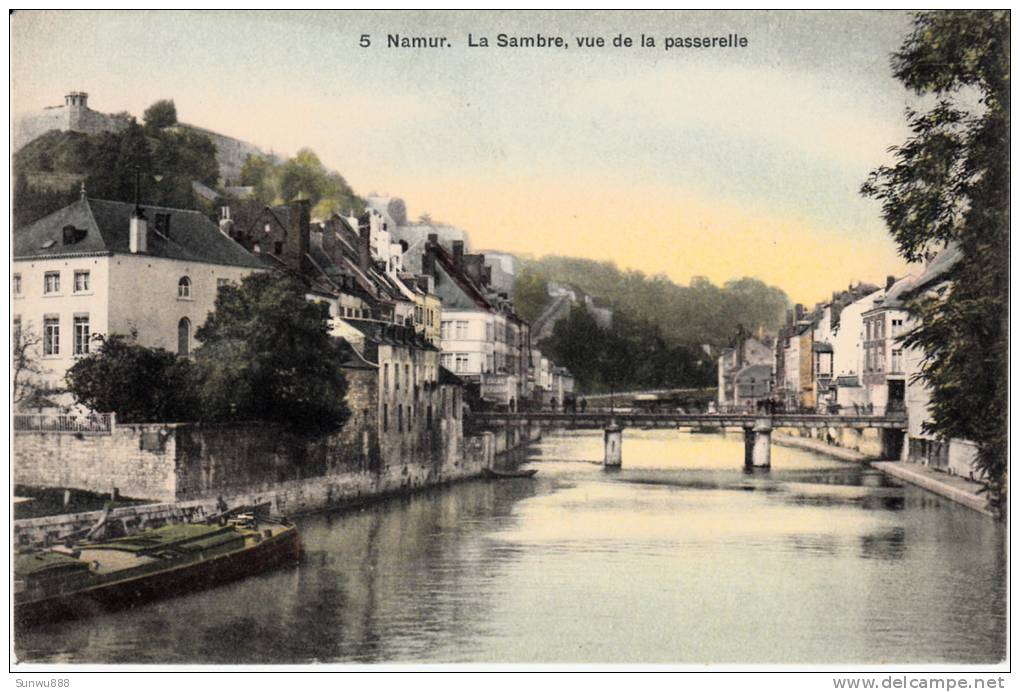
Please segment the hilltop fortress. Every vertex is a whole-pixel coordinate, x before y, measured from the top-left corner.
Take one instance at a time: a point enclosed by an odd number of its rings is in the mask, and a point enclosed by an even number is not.
[[[88,93],[76,91],[65,95],[63,105],[47,107],[40,112],[13,119],[12,128],[12,148],[15,152],[36,138],[52,130],[81,132],[92,135],[110,131],[119,131],[129,124],[132,116],[127,113],[107,114],[88,108]],[[216,146],[220,175],[226,185],[235,185],[242,166],[249,155],[257,155],[275,159],[276,157],[253,144],[199,127],[179,122],[178,127],[190,129],[208,136]]]

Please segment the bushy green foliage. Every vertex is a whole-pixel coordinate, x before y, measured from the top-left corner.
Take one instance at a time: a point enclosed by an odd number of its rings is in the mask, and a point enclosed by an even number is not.
[[[126,422],[188,421],[197,419],[199,412],[196,405],[194,371],[191,363],[164,349],[142,347],[123,335],[112,335],[100,341],[99,349],[77,361],[66,375],[69,389],[78,401],[96,411],[117,413],[120,420]]]
[[[614,316],[612,328],[602,329],[584,307],[575,306],[567,317],[555,325],[552,336],[538,345],[542,352],[559,365],[567,367],[575,377],[579,392],[588,393],[614,390],[709,386],[714,383],[715,363],[698,347],[669,344],[656,325],[622,315]]]
[[[635,270],[621,271],[613,263],[566,257],[547,256],[540,259],[526,259],[522,261],[521,277],[526,277],[525,294],[528,300],[537,300],[537,293],[534,289],[538,283],[552,281],[577,287],[612,308],[617,316],[624,316],[638,322],[647,322],[660,330],[662,338],[669,344],[693,345],[708,344],[724,346],[740,324],[755,332],[759,326],[774,333],[781,325],[788,301],[784,292],[757,279],[747,278],[730,281],[719,288],[703,277],[695,277],[689,286],[678,285],[662,275],[650,276]],[[515,288],[515,304],[520,301],[519,288]]]
[[[77,362],[69,371],[66,379],[77,400],[95,410],[116,412],[121,420],[133,422],[166,421],[273,421],[296,431],[319,433],[340,429],[349,415],[345,402],[347,383],[340,365],[342,353],[327,331],[328,312],[324,306],[306,301],[302,287],[285,275],[262,273],[246,277],[241,284],[220,287],[215,310],[195,335],[203,344],[196,350],[194,363],[165,350],[143,347],[123,336],[113,335],[103,340],[98,350]]]
[[[154,103],[145,110],[143,114],[143,121],[148,128],[160,129],[172,126],[177,124],[177,111],[173,100],[161,100]]]
[[[14,213],[17,221],[28,222],[56,210],[78,195],[77,188],[56,194],[31,189],[25,176],[35,173],[74,174],[84,175],[88,194],[93,197],[128,202],[134,201],[136,166],[141,172],[141,199],[142,203],[181,208],[196,208],[197,201],[191,188],[191,180],[211,186],[216,186],[218,175],[215,146],[207,136],[196,131],[164,125],[143,127],[131,118],[126,128],[117,132],[105,132],[94,135],[72,132],[51,131],[30,142],[14,155],[15,180],[21,180],[20,194],[15,196]]]
[[[547,282],[543,276],[525,265],[516,278],[514,288],[514,310],[528,322],[534,322],[541,314],[549,299]]]
[[[323,219],[334,213],[362,213],[365,208],[364,201],[356,195],[343,176],[336,172],[327,170],[313,150],[305,148],[301,150],[293,157],[279,164],[259,156],[249,156],[241,170],[240,184],[255,187],[255,199],[260,205],[281,204],[296,199],[309,199],[313,215]]]
[[[345,403],[347,383],[340,365],[341,357],[338,346],[328,334],[328,309],[323,305],[307,301],[301,286],[285,275],[261,273],[248,276],[240,284],[220,287],[214,310],[195,337],[203,343],[196,351],[196,367],[200,382],[198,391],[204,418],[211,420],[261,420],[278,422],[295,429],[310,431],[338,430],[350,414]]]
[[[894,151],[895,165],[878,167],[861,189],[863,194],[881,200],[884,219],[903,256],[910,261],[929,257],[950,242],[958,243],[963,257],[948,275],[952,283],[939,295],[923,295],[913,304],[921,325],[907,337],[905,344],[922,348],[925,355],[921,375],[931,388],[931,420],[925,428],[940,437],[970,439],[979,445],[978,466],[987,475],[993,496],[1001,500],[1007,485],[1008,368],[1010,12],[1004,11],[937,11],[917,14],[913,29],[892,61],[895,76],[918,95],[935,98],[930,110],[906,112],[912,136]]]

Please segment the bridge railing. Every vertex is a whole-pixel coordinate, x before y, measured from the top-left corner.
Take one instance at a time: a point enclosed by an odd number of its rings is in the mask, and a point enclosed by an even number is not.
[[[905,412],[891,412],[881,415],[830,414],[816,413],[777,413],[770,415],[754,413],[718,413],[636,412],[624,411],[591,410],[584,412],[527,411],[519,412],[481,412],[469,414],[469,418],[477,422],[494,421],[526,421],[530,420],[571,423],[575,425],[606,421],[613,419],[622,424],[663,423],[678,425],[732,427],[749,425],[762,418],[769,418],[775,427],[796,427],[851,426],[901,428],[905,426],[907,418]]]

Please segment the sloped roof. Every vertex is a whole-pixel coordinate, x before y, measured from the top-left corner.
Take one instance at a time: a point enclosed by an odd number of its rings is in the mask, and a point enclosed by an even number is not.
[[[755,364],[748,365],[738,371],[734,376],[736,380],[740,380],[748,378],[759,378],[763,376],[766,380],[771,377],[772,372],[772,368],[771,364]]]
[[[926,266],[925,271],[916,279],[913,289],[917,291],[947,278],[954,266],[959,262],[963,255],[961,248],[957,243],[950,243],[947,247],[937,254]]]
[[[478,307],[487,310],[496,311],[495,307],[486,298],[479,287],[461,270],[450,253],[440,244],[433,245],[436,259],[446,273],[454,282],[465,296]]]
[[[94,199],[80,200],[14,232],[14,259],[23,259],[100,254],[130,254],[129,229],[134,204]],[[141,205],[147,219],[147,249],[145,255],[183,261],[255,268],[264,268],[264,263],[226,236],[200,211]],[[169,238],[155,231],[155,219],[157,212],[170,214],[170,229]],[[70,225],[79,231],[80,240],[70,245],[63,245],[63,228]]]
[[[464,381],[445,367],[440,366],[439,371],[439,385],[453,385],[464,386]]]
[[[883,302],[883,307],[894,308],[903,307],[906,301],[914,290],[917,280],[914,276],[908,275],[895,282],[886,292]]]
[[[345,369],[354,370],[377,370],[379,366],[369,361],[350,344],[345,339],[339,338],[341,355],[341,359],[340,366]]]
[[[358,330],[368,339],[378,344],[384,344],[398,346],[412,346],[423,350],[438,351],[437,347],[425,339],[413,329],[403,326],[371,320],[342,318],[343,322]]]

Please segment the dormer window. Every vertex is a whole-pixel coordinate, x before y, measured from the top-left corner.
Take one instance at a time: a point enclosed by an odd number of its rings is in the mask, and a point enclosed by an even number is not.
[[[164,212],[157,212],[155,215],[155,231],[168,239],[170,238],[170,225],[171,217],[170,213]]]
[[[191,299],[191,282],[188,276],[180,277],[178,284],[178,299]]]

